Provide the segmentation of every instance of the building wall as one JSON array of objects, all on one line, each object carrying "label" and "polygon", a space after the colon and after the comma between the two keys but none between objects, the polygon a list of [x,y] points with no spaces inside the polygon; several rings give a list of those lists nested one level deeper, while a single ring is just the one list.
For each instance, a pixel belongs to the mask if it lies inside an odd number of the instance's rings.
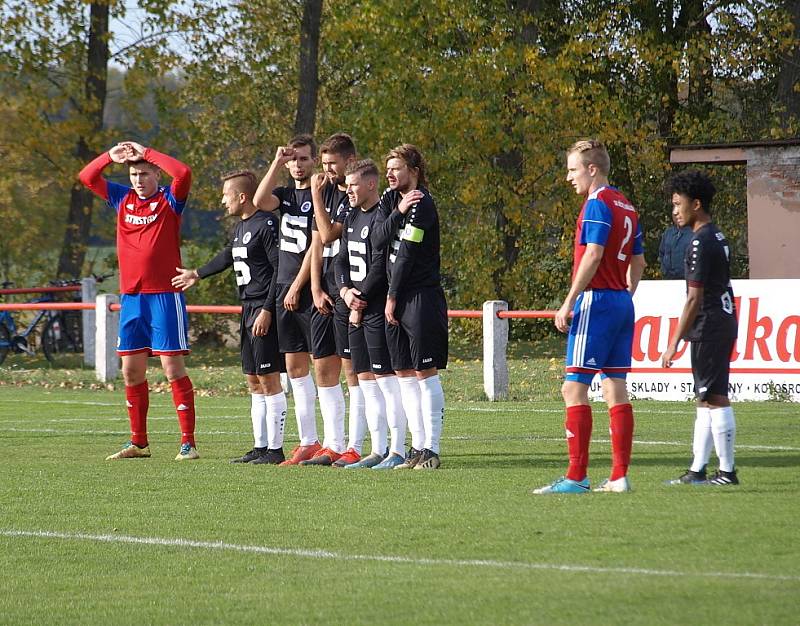
[{"label": "building wall", "polygon": [[800,278],[800,146],[746,148],[747,170],[748,240],[750,260],[750,278]]}]

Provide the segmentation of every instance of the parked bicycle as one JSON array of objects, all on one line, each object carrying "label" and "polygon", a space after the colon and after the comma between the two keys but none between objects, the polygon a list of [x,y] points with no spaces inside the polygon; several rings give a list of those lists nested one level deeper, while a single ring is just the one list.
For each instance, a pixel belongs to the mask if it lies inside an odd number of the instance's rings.
[{"label": "parked bicycle", "polygon": [[[58,310],[37,310],[31,322],[19,331],[16,321],[9,311],[0,311],[0,364],[4,361],[9,352],[22,353],[32,357],[35,353],[35,335],[39,332],[39,343],[42,351],[47,360],[54,365],[65,367],[79,367],[83,361],[80,357],[83,352],[82,311]],[[72,286],[81,284],[81,279],[49,281],[51,286]],[[30,300],[31,303],[52,302],[56,301],[53,293],[45,293],[41,297]],[[99,283],[112,275],[94,276],[95,280]],[[13,283],[3,282],[2,289],[13,288]]]}]

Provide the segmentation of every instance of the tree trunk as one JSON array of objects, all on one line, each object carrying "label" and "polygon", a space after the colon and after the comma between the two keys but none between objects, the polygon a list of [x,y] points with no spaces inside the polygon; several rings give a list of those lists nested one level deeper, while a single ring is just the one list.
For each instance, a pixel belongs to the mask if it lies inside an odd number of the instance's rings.
[{"label": "tree trunk", "polygon": [[[679,106],[678,89],[678,77],[670,55],[666,55],[651,65],[653,92],[658,98],[654,103],[656,120],[660,137],[667,139],[668,144],[672,138],[674,121]],[[675,24],[675,4],[670,0],[658,4],[645,0],[638,0],[632,4],[632,14],[642,25],[642,29],[655,44],[675,47],[678,36],[679,24]]]},{"label": "tree trunk", "polygon": [[[84,90],[86,103],[84,113],[91,122],[91,131],[94,136],[102,130],[107,87],[107,70],[109,58],[109,7],[107,2],[95,2],[90,5],[90,22]],[[71,189],[69,210],[63,243],[58,263],[57,277],[77,277],[81,275],[86,253],[92,220],[93,198],[92,193],[76,182]],[[86,137],[80,136],[75,147],[75,153],[79,160],[84,163],[92,159],[95,155],[89,148]]]},{"label": "tree trunk", "polygon": [[314,134],[319,85],[318,60],[322,7],[322,0],[303,0],[303,14],[301,26],[299,70],[299,85],[296,116],[294,130],[296,134],[305,133]]},{"label": "tree trunk", "polygon": [[781,60],[781,66],[778,79],[778,91],[777,96],[779,104],[782,106],[781,117],[782,124],[787,128],[791,119],[800,120],[800,69],[800,45],[798,41],[800,37],[800,0],[787,0],[785,7],[787,11],[791,16],[794,29],[795,44],[789,54]]},{"label": "tree trunk", "polygon": [[712,99],[712,86],[713,68],[709,48],[712,29],[707,18],[703,17],[704,9],[703,0],[688,0],[683,3],[679,20],[682,26],[681,31],[684,35],[688,60],[688,107],[690,112],[698,118],[706,118],[711,111]]},{"label": "tree trunk", "polygon": [[[520,252],[519,239],[522,230],[520,224],[508,220],[503,203],[495,203],[494,208],[495,226],[501,238],[503,246],[503,265],[493,273],[493,284],[496,297],[504,299],[503,279],[510,273],[517,261]],[[518,55],[518,65],[515,74],[524,71],[524,55],[527,47],[536,43],[539,37],[539,32],[533,17],[542,11],[542,0],[510,0],[509,5],[510,10],[518,15],[521,26],[516,35],[516,44]],[[523,166],[522,152],[517,146],[494,155],[493,164],[505,177],[518,180],[522,176]],[[512,122],[508,121],[504,123],[504,131],[511,145],[518,143],[513,137]],[[516,94],[513,88],[506,95],[509,105],[509,109],[513,110]]]}]

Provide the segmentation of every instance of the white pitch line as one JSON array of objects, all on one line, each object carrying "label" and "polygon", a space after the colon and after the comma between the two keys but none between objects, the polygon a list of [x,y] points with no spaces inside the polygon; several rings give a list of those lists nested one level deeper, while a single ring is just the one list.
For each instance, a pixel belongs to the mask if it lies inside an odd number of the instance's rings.
[{"label": "white pitch line", "polygon": [[[44,404],[66,404],[76,406],[110,406],[117,407],[124,406],[123,400],[115,402],[76,401],[68,400],[56,400],[26,400],[26,402]],[[151,408],[156,407],[167,408],[172,406],[171,404],[164,402],[166,403],[152,403],[149,405]]]},{"label": "white pitch line", "polygon": [[[34,433],[51,434],[75,434],[124,436],[129,434],[129,430],[62,429],[58,428],[30,428],[0,427],[0,432]],[[462,441],[499,441],[564,442],[563,438],[558,437],[518,436],[507,436],[493,437],[489,436],[453,435],[441,437],[443,440]],[[737,444],[736,450],[781,451],[800,452],[800,447],[769,445],[759,445]],[[653,446],[683,447],[690,446],[692,442],[633,440],[634,445]],[[250,436],[252,432],[238,431],[207,430],[209,431],[198,431],[198,435]],[[149,435],[172,435],[175,431],[162,431],[150,430]],[[610,439],[592,439],[591,443],[602,444],[611,444]],[[162,419],[175,420],[175,417]]]},{"label": "white pitch line", "polygon": [[[131,435],[131,430],[79,430],[71,428],[0,428],[0,432],[13,433],[43,433],[59,435]],[[198,435],[243,435],[252,436],[253,432],[219,430],[205,430],[198,431]],[[176,430],[148,430],[147,435],[174,435]]]},{"label": "white pitch line", "polygon": [[[800,451],[799,447],[764,445],[758,445],[736,444],[735,449],[740,450],[782,451]],[[687,446],[691,446],[691,442],[669,441],[659,441],[633,440],[633,445],[662,446],[676,446],[680,447]],[[565,438],[555,438],[531,437],[530,440],[535,441],[560,442],[564,442]],[[592,438],[591,443],[611,444],[611,439],[596,439]],[[453,439],[458,439],[458,437],[453,437]],[[461,438],[466,440],[466,437]]]},{"label": "white pitch line", "polygon": [[[498,413],[539,413],[564,415],[564,407],[546,408],[520,407],[509,407],[497,406],[495,407],[469,407],[462,409],[453,409],[458,411],[471,412]],[[688,413],[684,410],[661,410],[655,411],[647,409],[636,409],[635,414],[664,414],[681,415]]]},{"label": "white pitch line", "polygon": [[[499,405],[486,407],[472,406],[463,408],[451,409],[453,411],[464,412],[468,413],[472,412],[485,413],[512,413],[517,414],[538,413],[560,415],[564,415],[564,407],[548,408],[522,407],[505,407],[500,404]],[[694,404],[692,404],[685,409],[677,410],[659,410],[635,408],[634,415],[684,415],[690,418],[694,418]],[[771,410],[777,415],[786,415],[781,411],[784,409],[792,414],[796,411],[795,406],[791,404],[787,404],[780,407],[771,407]],[[605,411],[605,403],[596,403],[599,411]]]},{"label": "white pitch line", "polygon": [[57,400],[53,399],[51,400],[25,400],[30,403],[51,404],[64,404],[77,405],[100,406],[119,406],[122,402],[105,402],[83,401]]},{"label": "white pitch line", "polygon": [[[496,407],[470,407],[455,409],[460,412],[499,413],[538,413],[563,415],[564,407],[548,408],[520,407],[506,407],[498,406]],[[60,400],[53,399],[51,400],[32,400],[26,401],[31,403],[48,404],[68,404],[74,406],[111,406],[118,407],[124,404],[121,399],[119,402],[104,402]],[[660,410],[656,411],[641,409],[636,411],[637,414],[667,414],[678,415],[687,414],[686,410]],[[171,404],[151,403],[150,408],[171,408]]]},{"label": "white pitch line", "polygon": [[[55,423],[76,422],[74,423],[87,422],[96,423],[101,421],[122,422],[128,425],[128,416],[105,416],[86,418],[58,417],[45,419],[39,419],[35,420],[38,423]],[[249,416],[239,415],[237,416],[219,415],[210,416],[204,413],[203,417],[207,419],[220,420],[236,420],[249,421]],[[147,421],[176,421],[176,415],[166,416],[156,416],[148,415]],[[0,424],[27,424],[34,420],[29,419],[16,419],[8,420],[0,419]]]},{"label": "white pitch line", "polygon": [[663,577],[689,577],[727,579],[742,579],[776,581],[800,582],[800,576],[767,574],[750,572],[699,572],[622,567],[601,567],[595,566],[478,559],[448,559],[420,558],[386,555],[347,554],[324,550],[313,550],[236,544],[219,541],[199,541],[187,539],[175,539],[152,537],[139,537],[123,535],[98,535],[82,533],[68,533],[52,531],[30,531],[11,529],[0,529],[0,536],[15,538],[33,538],[99,542],[202,549],[328,560],[369,561],[373,562],[427,566],[493,568],[497,569],[534,571],[541,570],[574,573],[637,575]]},{"label": "white pitch line", "polygon": [[[27,403],[50,404],[64,404],[72,406],[97,406],[120,407],[124,407],[124,399],[114,402],[85,401],[59,400],[51,399],[53,400],[26,400]],[[172,408],[172,404],[168,402],[151,402],[149,406],[151,408]],[[153,397],[151,393],[151,398]]]}]

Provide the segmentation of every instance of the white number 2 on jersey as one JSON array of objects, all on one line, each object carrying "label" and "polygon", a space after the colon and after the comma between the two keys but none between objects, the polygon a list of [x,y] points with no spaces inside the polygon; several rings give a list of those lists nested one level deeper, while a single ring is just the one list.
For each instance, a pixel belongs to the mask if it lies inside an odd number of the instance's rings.
[{"label": "white number 2 on jersey", "polygon": [[247,259],[247,247],[232,247],[232,256],[234,260],[233,266],[236,276],[237,287],[238,286],[248,285],[251,280],[251,272],[249,266],[241,259]]},{"label": "white number 2 on jersey", "polygon": [[620,261],[626,261],[627,256],[624,252],[623,254],[623,249],[630,239],[633,233],[632,226],[632,221],[629,216],[625,216],[623,224],[626,232],[626,235],[621,244],[618,252],[617,257]]},{"label": "white number 2 on jersey", "polygon": [[281,224],[281,232],[280,249],[284,251],[299,254],[305,252],[307,245],[307,238],[306,231],[308,224],[308,216],[296,216],[287,214],[282,217]]},{"label": "white number 2 on jersey", "polygon": [[350,277],[352,281],[363,281],[367,275],[367,266],[365,258],[367,250],[366,242],[357,241],[348,241],[348,254],[350,265]]}]

